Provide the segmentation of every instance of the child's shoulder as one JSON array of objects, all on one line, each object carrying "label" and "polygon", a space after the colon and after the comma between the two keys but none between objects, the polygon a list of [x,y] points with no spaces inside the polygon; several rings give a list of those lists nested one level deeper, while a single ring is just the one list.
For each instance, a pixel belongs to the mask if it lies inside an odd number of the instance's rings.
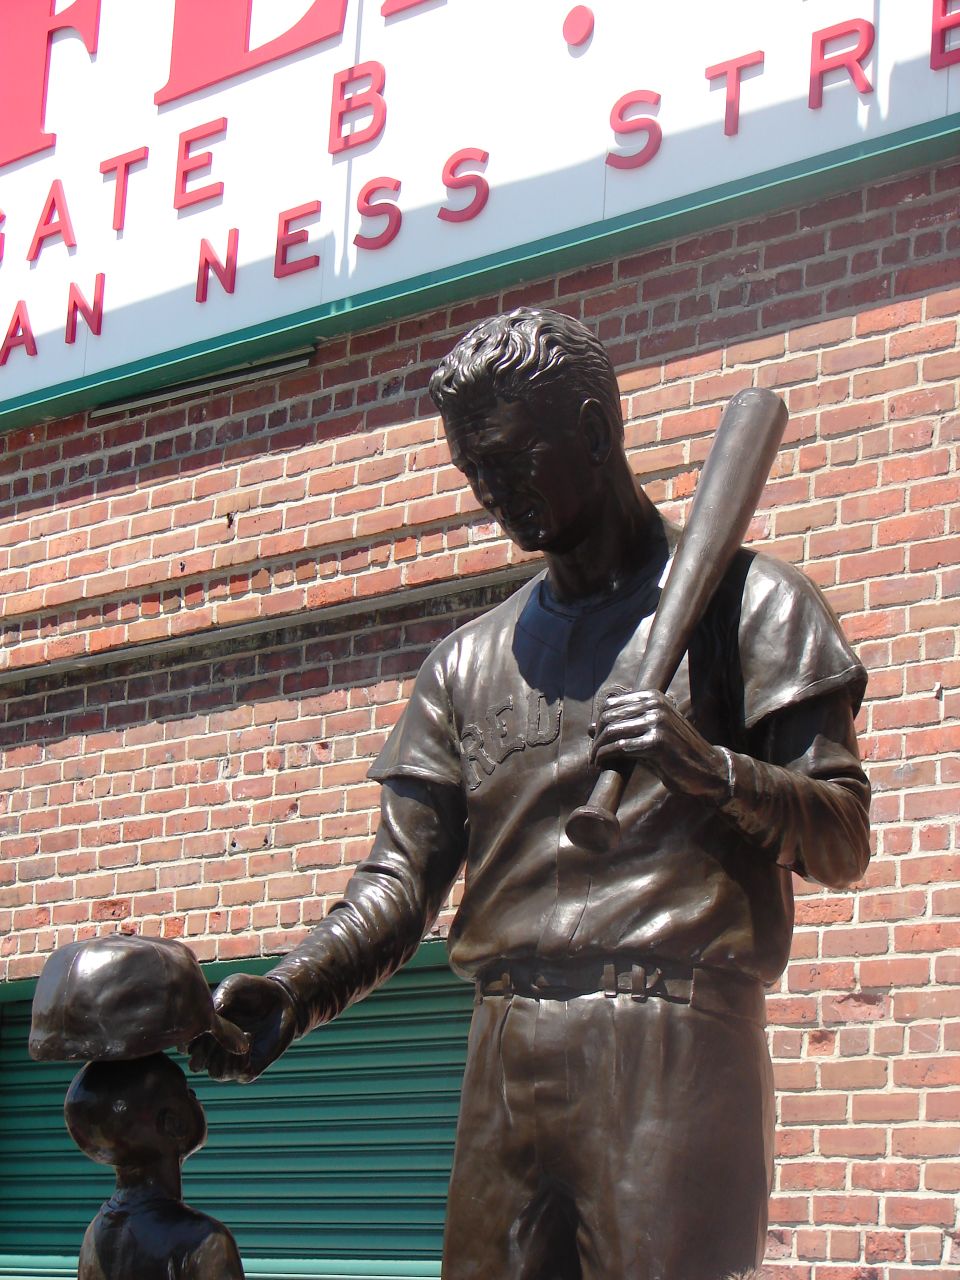
[{"label": "child's shoulder", "polygon": [[[135,1274],[145,1280],[208,1280],[211,1275],[220,1280],[243,1280],[243,1272],[236,1244],[230,1230],[218,1220],[176,1199],[158,1198],[140,1202],[135,1209],[119,1210],[109,1200],[88,1228],[81,1254],[80,1280],[121,1280],[120,1275],[114,1276],[109,1267],[97,1267],[104,1258],[124,1258],[124,1276]],[[85,1270],[83,1264],[85,1257],[91,1265]]]},{"label": "child's shoulder", "polygon": [[230,1230],[220,1221],[181,1202],[171,1202],[172,1213],[169,1222],[169,1229],[175,1233],[181,1248],[182,1269],[176,1280],[207,1280],[214,1276],[219,1280],[243,1280],[244,1274],[236,1243]]}]

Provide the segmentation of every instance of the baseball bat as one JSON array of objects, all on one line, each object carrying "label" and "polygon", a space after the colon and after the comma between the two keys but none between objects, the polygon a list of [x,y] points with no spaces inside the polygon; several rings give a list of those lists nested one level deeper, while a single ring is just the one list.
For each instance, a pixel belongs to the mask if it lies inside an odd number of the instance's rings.
[{"label": "baseball bat", "polygon": [[[783,436],[788,416],[785,404],[774,392],[750,387],[737,393],[727,406],[702,469],[691,510],[657,606],[637,680],[637,689],[667,690],[687,650],[694,631],[745,536]],[[567,837],[577,846],[597,853],[612,850],[619,843],[620,829],[616,811],[634,767],[633,761],[602,770],[587,804],[575,810],[565,826]]]}]

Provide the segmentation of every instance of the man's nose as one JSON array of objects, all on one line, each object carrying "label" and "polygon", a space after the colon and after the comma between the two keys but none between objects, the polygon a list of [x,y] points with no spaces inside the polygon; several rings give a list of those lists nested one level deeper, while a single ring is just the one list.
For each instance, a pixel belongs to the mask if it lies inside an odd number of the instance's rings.
[{"label": "man's nose", "polygon": [[507,486],[501,473],[494,467],[478,468],[476,482],[478,499],[485,509],[499,508],[507,492]]},{"label": "man's nose", "polygon": [[505,470],[494,463],[479,467],[476,477],[477,496],[484,507],[491,507],[500,508],[511,496],[511,482]]}]

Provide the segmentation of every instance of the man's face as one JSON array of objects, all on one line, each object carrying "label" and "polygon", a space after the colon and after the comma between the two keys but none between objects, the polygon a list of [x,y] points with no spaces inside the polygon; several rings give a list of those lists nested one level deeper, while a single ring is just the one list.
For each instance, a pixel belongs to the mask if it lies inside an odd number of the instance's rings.
[{"label": "man's face", "polygon": [[602,507],[602,470],[591,453],[579,420],[562,426],[552,422],[542,423],[525,403],[497,400],[495,407],[478,417],[464,422],[444,423],[452,461],[465,476],[482,507],[498,521],[508,536],[524,550],[563,553],[578,545]]}]

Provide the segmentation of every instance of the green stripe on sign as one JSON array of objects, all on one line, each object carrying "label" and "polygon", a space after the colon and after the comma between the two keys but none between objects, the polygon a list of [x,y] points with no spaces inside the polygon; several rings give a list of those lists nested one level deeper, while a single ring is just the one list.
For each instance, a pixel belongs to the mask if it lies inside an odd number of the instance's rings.
[{"label": "green stripe on sign", "polygon": [[366,328],[628,252],[800,202],[818,198],[957,155],[960,112],[941,119],[626,214],[326,304],[68,382],[0,402],[0,430],[56,418],[236,368],[245,361],[288,352],[328,337]]}]

